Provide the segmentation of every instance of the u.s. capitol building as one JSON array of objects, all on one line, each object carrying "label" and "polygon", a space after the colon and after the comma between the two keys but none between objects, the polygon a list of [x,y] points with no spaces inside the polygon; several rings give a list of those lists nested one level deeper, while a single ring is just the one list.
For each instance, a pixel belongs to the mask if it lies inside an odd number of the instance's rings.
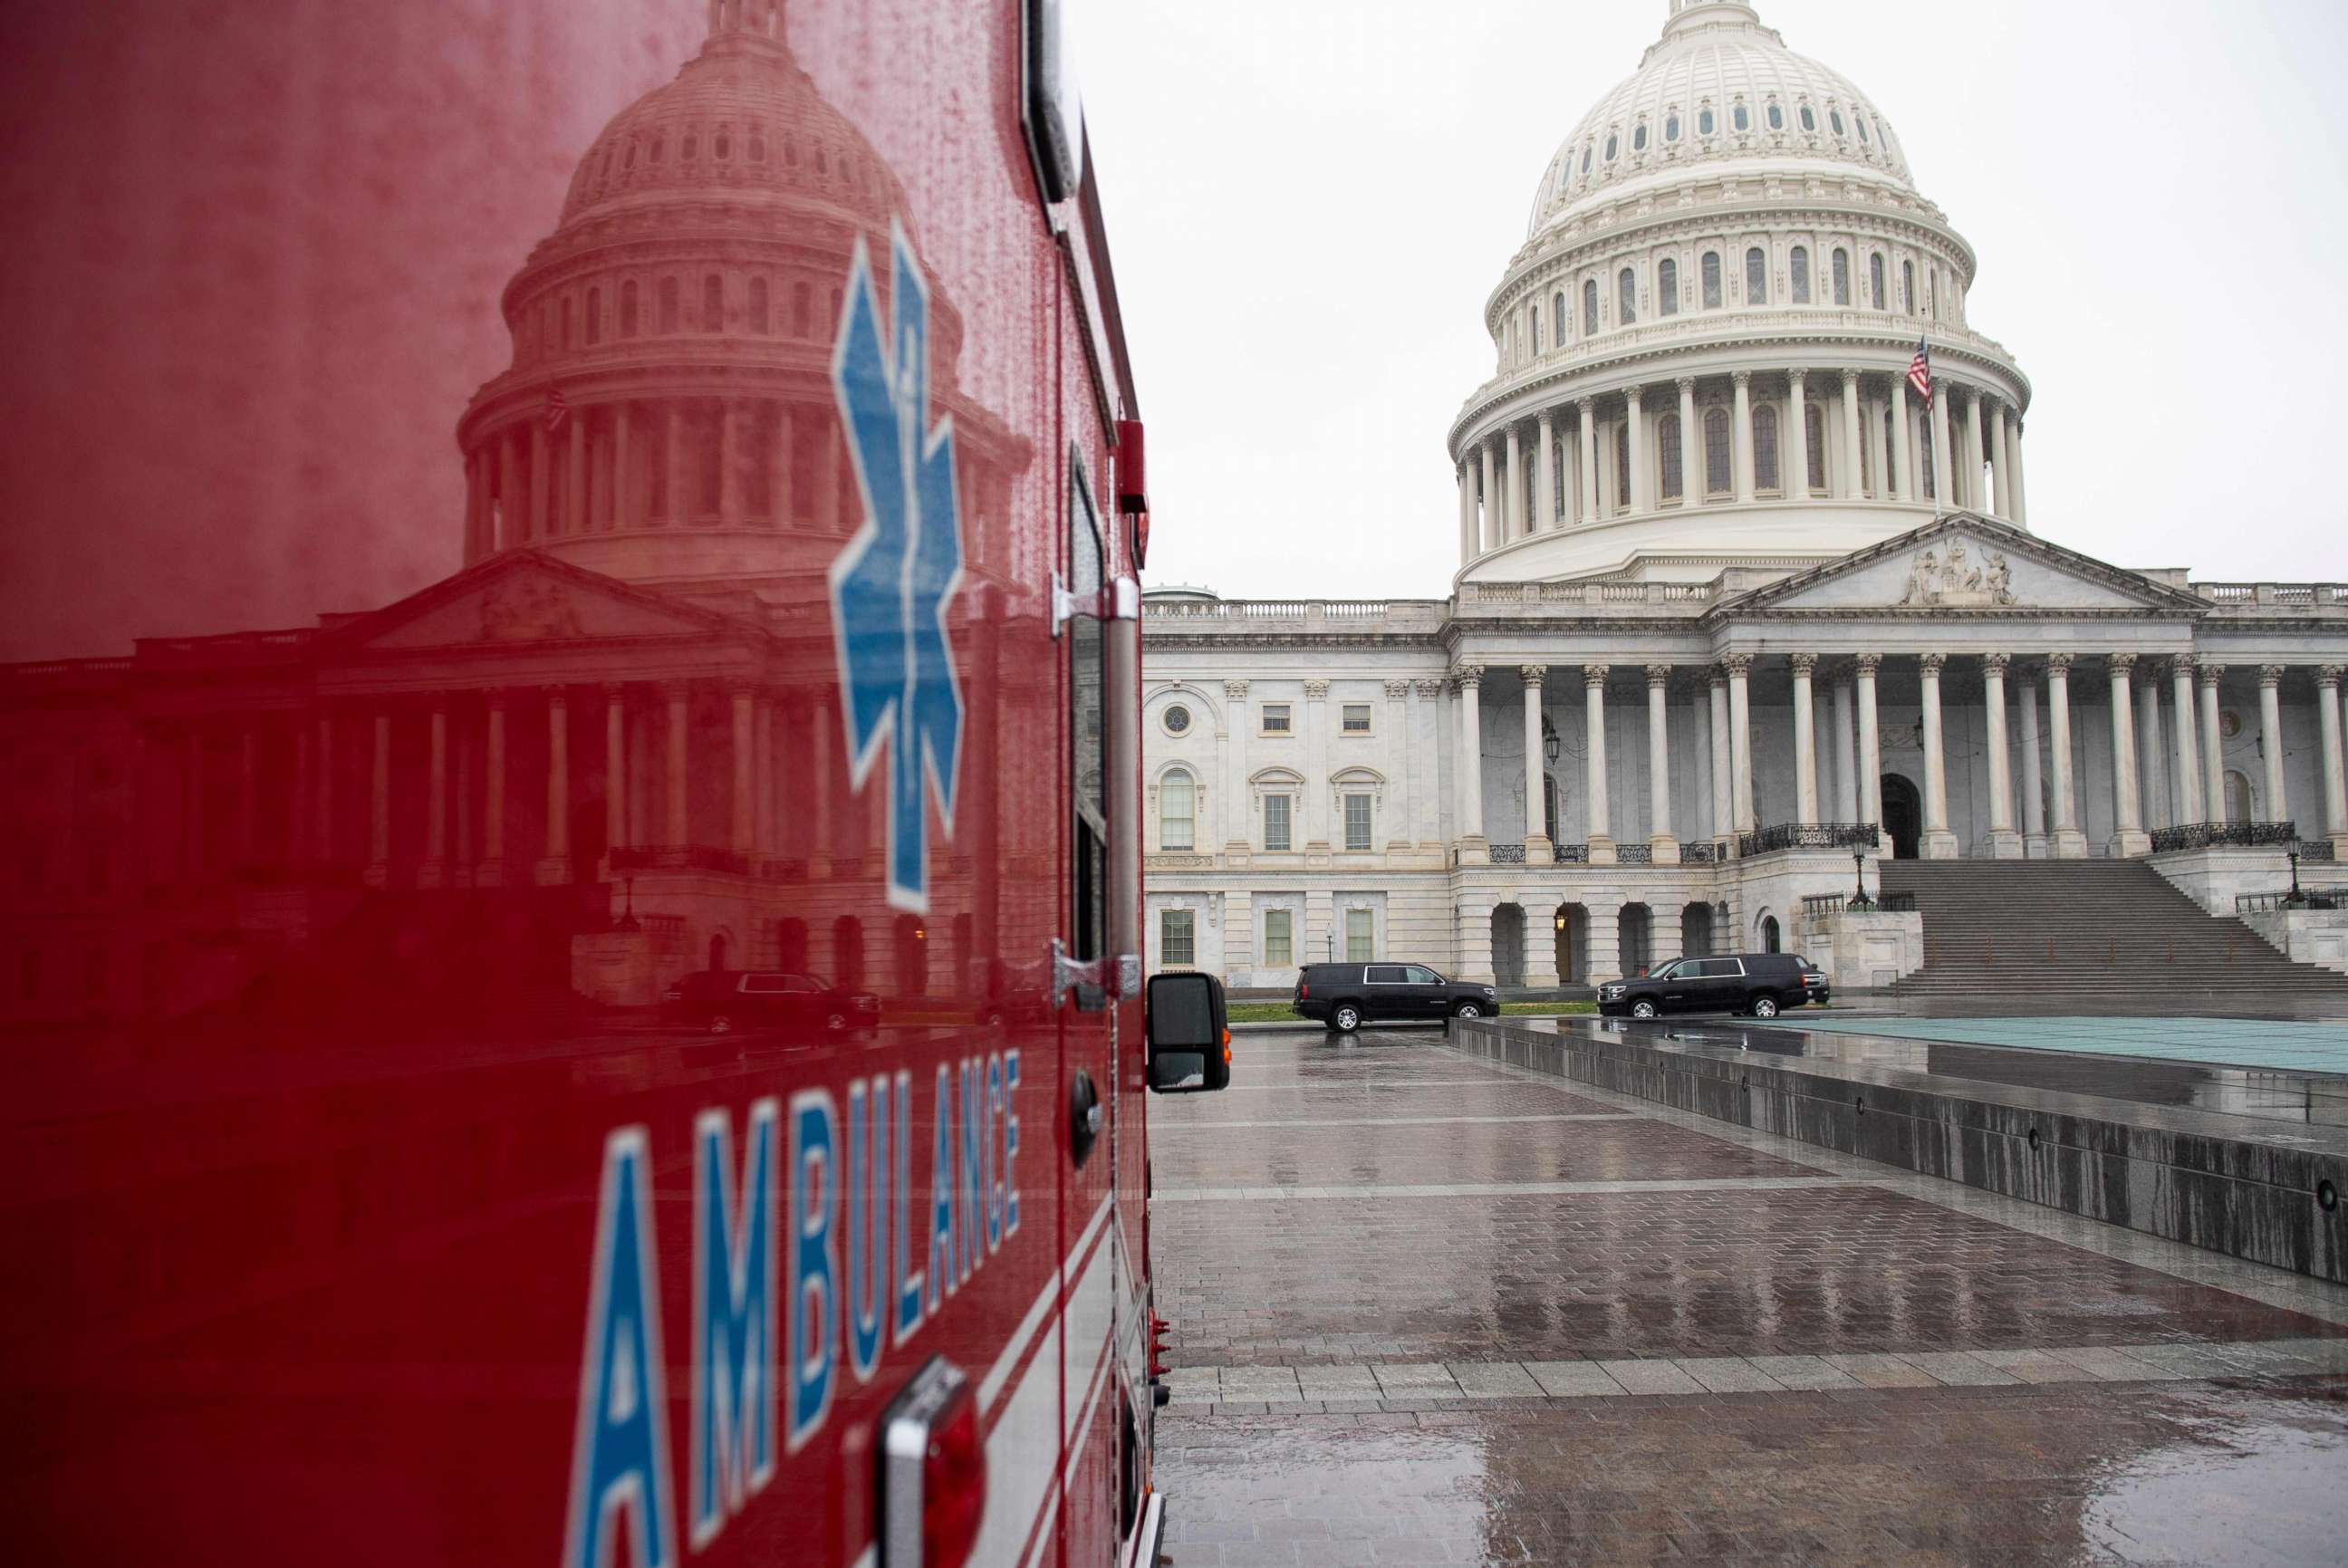
[{"label": "u.s. capitol building", "polygon": [[[1879,984],[1919,962],[1913,916],[1837,948],[1830,897],[1879,878],[1879,858],[2000,861],[2145,856],[2214,913],[2288,876],[2284,855],[2348,860],[2340,680],[2348,658],[2348,585],[2208,583],[2094,561],[2040,536],[2031,520],[2025,434],[2031,383],[1969,309],[1976,254],[1914,182],[1896,129],[1849,80],[1788,47],[1742,0],[1673,0],[1662,37],[1563,142],[1540,181],[1527,236],[1484,309],[1495,365],[1450,427],[1460,565],[1447,598],[1380,603],[1223,601],[1202,590],[1158,590],[1144,608],[1149,964],[1210,969],[1241,985],[1288,985],[1301,963],[1352,956],[1447,963],[1463,975],[1538,986],[1605,978],[1688,952],[1801,946],[1851,985]],[[1909,376],[1921,339],[1930,339],[1930,406]]]}]

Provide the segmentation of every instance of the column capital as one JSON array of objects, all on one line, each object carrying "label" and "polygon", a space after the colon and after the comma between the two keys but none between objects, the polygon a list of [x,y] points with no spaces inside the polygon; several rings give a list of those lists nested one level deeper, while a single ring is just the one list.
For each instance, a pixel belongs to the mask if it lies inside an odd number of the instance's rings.
[{"label": "column capital", "polygon": [[1409,680],[1389,680],[1385,683],[1385,694],[1389,700],[1398,701],[1406,698],[1410,694],[1412,684]]},{"label": "column capital", "polygon": [[2270,664],[2261,665],[2259,672],[2260,684],[2262,689],[2274,689],[2279,687],[2288,667],[2281,665]]},{"label": "column capital", "polygon": [[2003,652],[1994,652],[1982,655],[1982,663],[1984,675],[2003,679],[2011,666],[2012,655]]},{"label": "column capital", "polygon": [[1725,669],[1718,665],[1707,666],[1704,672],[1705,686],[1714,693],[1725,693],[1728,678]]},{"label": "column capital", "polygon": [[2219,686],[2227,668],[2225,665],[2204,660],[2198,663],[2198,673],[2200,685],[2205,688],[2214,690]]},{"label": "column capital", "polygon": [[1855,394],[1860,382],[1862,372],[1855,368],[1844,368],[1839,374],[1847,390]]},{"label": "column capital", "polygon": [[1675,378],[1675,388],[1684,397],[1693,396],[1697,384],[1697,377],[1691,376],[1684,376]]},{"label": "column capital", "polygon": [[1635,408],[1643,404],[1644,393],[1644,387],[1636,383],[1623,389],[1622,393],[1628,405]]},{"label": "column capital", "polygon": [[560,685],[549,685],[540,688],[541,694],[551,706],[567,706],[570,687]]},{"label": "column capital", "polygon": [[1922,675],[1926,677],[1937,680],[1945,666],[1948,655],[1938,652],[1923,654],[1920,658],[1920,666]]},{"label": "column capital", "polygon": [[1244,700],[1248,694],[1250,684],[1247,680],[1228,680],[1223,683],[1226,698],[1232,701]]},{"label": "column capital", "polygon": [[1326,679],[1306,680],[1303,684],[1304,695],[1308,701],[1323,701],[1329,696],[1331,683]]},{"label": "column capital", "polygon": [[2339,664],[2316,665],[2316,683],[2319,688],[2330,687],[2336,688],[2342,684],[2344,675],[2348,675],[2348,667]]},{"label": "column capital", "polygon": [[2045,655],[2045,667],[2049,678],[2065,679],[2076,655],[2068,653],[2057,652]]},{"label": "column capital", "polygon": [[1808,678],[1814,675],[1820,656],[1814,653],[1801,652],[1789,655],[1793,674],[1798,678]]},{"label": "column capital", "polygon": [[1478,688],[1485,674],[1485,666],[1480,664],[1464,662],[1452,669],[1450,682],[1463,692],[1471,687]]},{"label": "column capital", "polygon": [[1645,666],[1645,673],[1650,688],[1665,687],[1674,673],[1674,666],[1667,664],[1652,664]]},{"label": "column capital", "polygon": [[2115,678],[2129,678],[2139,655],[2133,653],[2121,652],[2106,655],[2107,672]]},{"label": "column capital", "polygon": [[1597,400],[1594,396],[1586,395],[1574,398],[1575,405],[1585,421],[1594,418]]},{"label": "column capital", "polygon": [[1582,667],[1583,683],[1587,690],[1599,691],[1603,689],[1611,673],[1611,666],[1603,664],[1585,664]]},{"label": "column capital", "polygon": [[600,690],[607,699],[616,702],[623,699],[627,690],[627,684],[618,681],[608,681],[601,684]]},{"label": "column capital", "polygon": [[1433,700],[1439,696],[1444,689],[1446,684],[1443,680],[1423,679],[1416,682],[1416,691],[1421,700]]},{"label": "column capital", "polygon": [[1805,384],[1810,372],[1807,366],[1796,366],[1787,371],[1789,387],[1800,387]]},{"label": "column capital", "polygon": [[1754,661],[1752,655],[1745,654],[1731,654],[1724,656],[1720,664],[1730,679],[1743,679],[1749,676]]},{"label": "column capital", "polygon": [[1526,687],[1539,690],[1544,685],[1546,677],[1546,665],[1526,665],[1519,666],[1519,674]]},{"label": "column capital", "polygon": [[1732,372],[1732,382],[1735,387],[1741,389],[1749,387],[1754,373],[1746,369],[1740,369]]},{"label": "column capital", "polygon": [[1859,677],[1872,679],[1879,673],[1883,657],[1880,654],[1867,653],[1855,655],[1853,661],[1854,674]]}]

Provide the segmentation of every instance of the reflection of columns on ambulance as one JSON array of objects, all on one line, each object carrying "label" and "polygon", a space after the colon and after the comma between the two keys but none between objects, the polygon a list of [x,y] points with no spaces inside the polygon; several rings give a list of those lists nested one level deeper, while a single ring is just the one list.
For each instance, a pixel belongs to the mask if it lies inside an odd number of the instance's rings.
[{"label": "reflection of columns on ambulance", "polygon": [[629,846],[629,762],[627,746],[627,713],[625,686],[613,682],[603,686],[605,700],[605,830],[607,857]]},{"label": "reflection of columns on ambulance", "polygon": [[541,885],[558,885],[572,881],[569,823],[569,719],[566,690],[555,686],[547,691],[549,736],[547,787],[546,854],[537,868],[537,880]]},{"label": "reflection of columns on ambulance", "polygon": [[680,684],[664,687],[668,716],[665,727],[666,771],[664,794],[666,817],[665,841],[673,849],[692,842],[689,809],[688,739],[691,707],[691,689]]},{"label": "reflection of columns on ambulance", "polygon": [[389,833],[391,717],[388,712],[380,710],[374,715],[371,761],[369,856],[363,876],[364,884],[374,889],[387,886],[389,876]]},{"label": "reflection of columns on ambulance", "polygon": [[442,887],[448,882],[448,718],[445,699],[436,696],[432,700],[429,716],[429,753],[427,780],[426,856],[417,872],[417,887],[427,889]]}]

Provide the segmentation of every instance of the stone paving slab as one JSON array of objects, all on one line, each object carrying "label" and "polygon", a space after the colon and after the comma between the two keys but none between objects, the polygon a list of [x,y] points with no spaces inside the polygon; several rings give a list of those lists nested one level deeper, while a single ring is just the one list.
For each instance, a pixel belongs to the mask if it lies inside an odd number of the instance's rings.
[{"label": "stone paving slab", "polygon": [[1343,1135],[1281,1121],[1202,1127],[1193,1136],[1161,1140],[1152,1153],[1159,1197],[1200,1189],[1288,1190],[1373,1187],[1389,1192],[1425,1185],[1428,1172],[1441,1171],[1447,1186],[1488,1189],[1498,1184],[1543,1184],[1541,1191],[1580,1190],[1578,1184],[1634,1179],[1641,1182],[1729,1178],[1819,1179],[1813,1168],[1723,1140],[1616,1114],[1600,1121],[1497,1123],[1480,1119],[1326,1124]]}]

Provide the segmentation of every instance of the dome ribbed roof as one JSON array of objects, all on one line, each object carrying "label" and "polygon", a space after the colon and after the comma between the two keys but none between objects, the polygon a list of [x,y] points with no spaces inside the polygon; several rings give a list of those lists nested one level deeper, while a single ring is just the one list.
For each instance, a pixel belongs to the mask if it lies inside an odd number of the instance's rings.
[{"label": "dome ribbed roof", "polygon": [[1791,50],[1745,0],[1673,0],[1671,19],[1635,72],[1600,100],[1553,157],[1535,201],[1529,232],[1534,234],[1632,190],[1670,181],[1695,171],[1728,172],[1719,166],[1872,178],[1914,191],[1894,132],[1870,100],[1840,73]]},{"label": "dome ribbed roof", "polygon": [[884,233],[891,214],[901,211],[905,201],[897,179],[850,120],[825,101],[811,80],[780,44],[744,33],[720,33],[672,82],[645,95],[616,117],[598,138],[574,175],[563,209],[562,227],[616,207],[698,195],[734,202],[767,192],[823,198],[855,211]]}]

